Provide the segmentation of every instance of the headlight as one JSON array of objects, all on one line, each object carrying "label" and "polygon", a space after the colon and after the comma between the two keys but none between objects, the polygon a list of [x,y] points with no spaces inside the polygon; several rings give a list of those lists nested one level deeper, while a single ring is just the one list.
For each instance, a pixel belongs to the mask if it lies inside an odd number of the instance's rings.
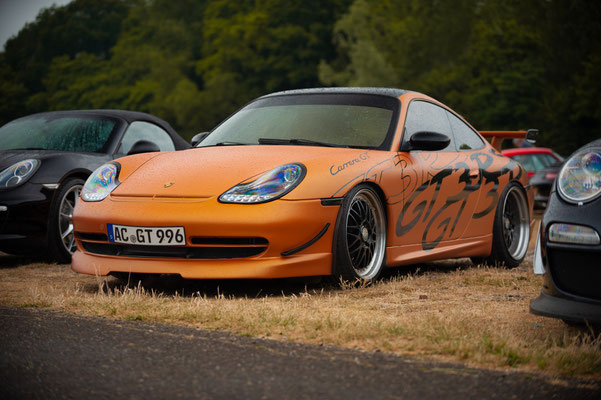
[{"label": "headlight", "polygon": [[119,184],[118,177],[120,169],[120,165],[117,163],[110,163],[103,165],[94,171],[89,177],[84,185],[81,195],[81,197],[84,201],[93,202],[100,201],[106,198]]},{"label": "headlight", "polygon": [[7,168],[0,172],[0,189],[15,187],[26,182],[35,172],[41,163],[39,160],[33,159],[29,159],[27,160],[21,161]]},{"label": "headlight", "polygon": [[558,175],[557,184],[560,194],[565,200],[578,203],[588,202],[601,194],[601,151],[596,149],[587,149],[571,157],[565,164]]},{"label": "headlight", "polygon": [[305,175],[306,169],[303,164],[293,163],[278,167],[264,174],[254,181],[237,185],[225,192],[219,197],[219,201],[226,203],[237,203],[254,204],[268,202],[280,198],[292,190],[301,182]]}]

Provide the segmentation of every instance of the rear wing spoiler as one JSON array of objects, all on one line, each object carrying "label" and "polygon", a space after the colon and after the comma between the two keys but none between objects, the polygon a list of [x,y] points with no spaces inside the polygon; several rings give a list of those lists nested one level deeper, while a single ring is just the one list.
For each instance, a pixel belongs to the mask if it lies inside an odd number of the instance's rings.
[{"label": "rear wing spoiler", "polygon": [[530,129],[526,131],[478,131],[484,137],[491,140],[491,145],[497,150],[501,151],[501,145],[504,139],[511,139],[515,138],[524,139],[528,142],[532,144],[536,143],[536,138],[539,132],[537,129]]}]

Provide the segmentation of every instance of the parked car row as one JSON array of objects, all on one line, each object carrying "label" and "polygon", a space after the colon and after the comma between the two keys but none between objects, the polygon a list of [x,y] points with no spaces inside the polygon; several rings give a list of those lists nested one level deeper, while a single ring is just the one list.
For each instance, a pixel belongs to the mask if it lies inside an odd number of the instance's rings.
[{"label": "parked car row", "polygon": [[[546,203],[541,187],[534,193],[535,172],[562,160],[548,149],[532,148],[500,153],[501,141],[507,138],[534,138],[534,132],[478,132],[449,107],[423,94],[397,89],[367,88],[300,89],[270,94],[249,103],[210,132],[194,136],[192,148],[167,123],[147,114],[119,111],[86,111],[38,114],[11,122],[0,129],[0,251],[19,253],[40,249],[62,263],[72,258],[72,269],[79,273],[127,278],[134,274],[178,274],[185,278],[271,278],[324,275],[349,280],[374,280],[387,267],[448,258],[471,257],[475,262],[516,268],[525,258],[534,221],[532,217],[534,202]],[[578,322],[601,323],[601,276],[594,260],[600,251],[601,143],[596,142],[567,159],[550,191],[549,205],[539,232],[534,271],[546,275],[542,296],[532,303],[532,312]],[[577,313],[580,303],[585,304],[587,312]]]},{"label": "parked car row", "polygon": [[503,150],[502,153],[520,163],[526,170],[530,179],[530,183],[534,189],[534,207],[538,209],[545,209],[547,205],[552,185],[563,162],[563,158],[549,148],[533,147],[522,147]]}]

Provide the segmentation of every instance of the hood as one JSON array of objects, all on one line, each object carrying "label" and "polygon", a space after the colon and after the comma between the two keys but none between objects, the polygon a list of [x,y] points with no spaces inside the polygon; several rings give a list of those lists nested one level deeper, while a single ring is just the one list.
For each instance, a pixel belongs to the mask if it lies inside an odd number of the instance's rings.
[{"label": "hood", "polygon": [[20,161],[28,159],[35,159],[42,160],[46,158],[55,156],[61,154],[62,152],[53,151],[37,150],[2,150],[0,153],[0,171]]},{"label": "hood", "polygon": [[106,154],[98,153],[81,153],[50,150],[2,150],[0,153],[0,171],[5,169],[20,161],[28,159],[36,159],[41,161],[41,165],[30,181],[36,183],[57,183],[68,171],[80,171],[88,173],[110,159],[111,157]]},{"label": "hood", "polygon": [[252,181],[262,174],[284,164],[295,162],[304,164],[308,171],[303,181],[283,199],[307,199],[331,197],[335,194],[340,195],[341,188],[358,177],[363,176],[372,167],[390,156],[389,152],[339,148],[304,146],[284,146],[248,145],[246,146],[203,147],[184,151],[160,153],[147,161],[127,157],[117,160],[122,166],[121,183],[110,196],[118,197],[207,198],[217,196],[239,183]]}]

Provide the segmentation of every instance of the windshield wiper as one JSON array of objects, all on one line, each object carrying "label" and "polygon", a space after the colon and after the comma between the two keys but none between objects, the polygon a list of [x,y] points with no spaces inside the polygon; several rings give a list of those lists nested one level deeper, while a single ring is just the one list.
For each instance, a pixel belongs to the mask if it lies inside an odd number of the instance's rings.
[{"label": "windshield wiper", "polygon": [[272,145],[285,145],[289,144],[296,145],[321,146],[330,147],[349,147],[342,145],[338,145],[330,143],[315,141],[307,139],[297,138],[290,139],[268,138],[259,138],[258,141],[259,144]]},{"label": "windshield wiper", "polygon": [[[213,146],[226,146],[243,145],[249,145],[249,143],[236,142],[232,141],[222,141],[224,142],[219,142],[214,144]],[[204,146],[199,146],[202,147]]]}]

